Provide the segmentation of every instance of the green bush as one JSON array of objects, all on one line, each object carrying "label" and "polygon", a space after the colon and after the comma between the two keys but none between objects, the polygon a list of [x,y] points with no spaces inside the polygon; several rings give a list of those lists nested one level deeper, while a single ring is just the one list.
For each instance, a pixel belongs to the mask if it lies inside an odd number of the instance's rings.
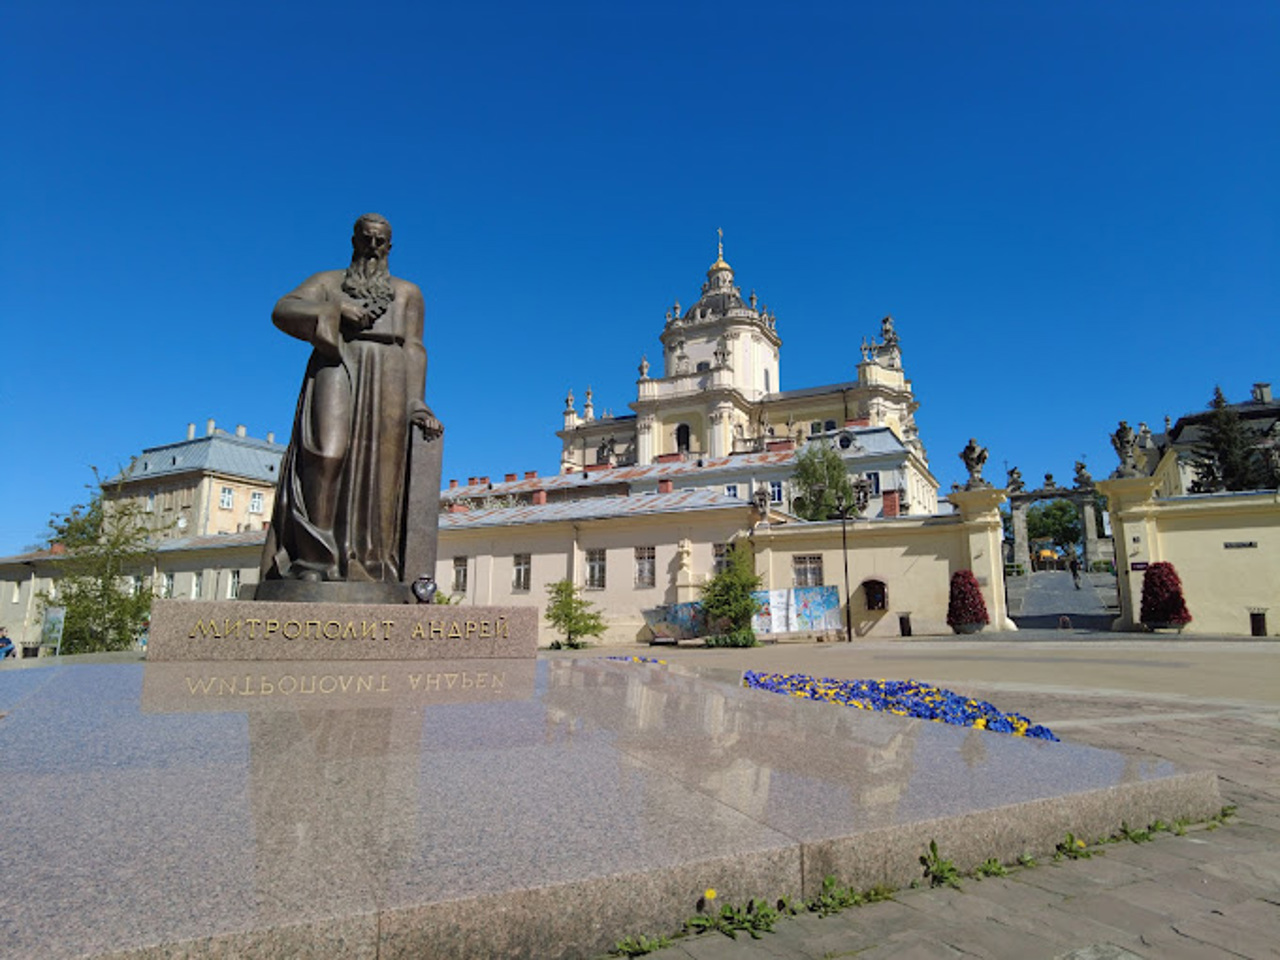
[{"label": "green bush", "polygon": [[555,641],[551,645],[552,649],[578,649],[587,645],[584,638],[591,636],[600,637],[605,631],[606,625],[601,615],[594,609],[594,605],[582,598],[578,589],[567,579],[548,584],[547,590],[551,600],[545,614],[546,621],[564,635],[564,639]]},{"label": "green bush", "polygon": [[750,544],[738,541],[729,551],[725,568],[702,587],[701,607],[705,615],[708,629],[707,646],[752,647],[757,643],[751,623],[752,619],[758,608],[758,602],[752,593],[759,588],[761,579],[754,571],[754,557]]},{"label": "green bush", "polygon": [[705,643],[709,647],[752,647],[758,645],[758,641],[753,631],[749,628],[743,630],[738,630],[727,633],[708,636]]}]

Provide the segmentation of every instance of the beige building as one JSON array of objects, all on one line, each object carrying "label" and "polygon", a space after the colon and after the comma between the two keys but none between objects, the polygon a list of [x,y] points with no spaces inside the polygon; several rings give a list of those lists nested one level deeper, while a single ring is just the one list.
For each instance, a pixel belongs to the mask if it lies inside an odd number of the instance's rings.
[{"label": "beige building", "polygon": [[145,449],[120,474],[103,486],[107,502],[131,502],[146,516],[157,541],[180,540],[214,534],[225,534],[266,529],[270,522],[280,461],[285,448],[270,433],[265,440],[249,437],[244,426],[237,426],[233,434],[221,429],[210,418],[204,436],[197,436],[195,423],[188,424],[186,440]]},{"label": "beige building", "polygon": [[[560,472],[453,480],[443,492],[436,582],[458,603],[544,606],[547,584],[566,578],[578,585],[607,618],[606,644],[646,641],[645,611],[694,599],[735,541],[751,544],[764,589],[835,585],[856,637],[891,637],[904,633],[950,635],[945,620],[951,574],[970,568],[981,586],[994,629],[1015,629],[1005,610],[999,507],[1006,492],[990,488],[953,492],[948,499],[955,512],[940,515],[937,488],[915,425],[916,402],[902,368],[900,341],[890,318],[863,348],[856,381],[824,387],[781,390],[781,344],[775,316],[751,297],[743,301],[721,251],[693,308],[671,310],[661,336],[663,375],[651,378],[643,361],[632,415],[596,417],[590,391],[580,414],[570,399],[564,412]],[[1280,604],[1280,515],[1275,492],[1186,497],[1177,442],[1140,429],[1136,443],[1141,476],[1097,484],[1110,499],[1118,556],[1123,614],[1116,627],[1133,628],[1143,563],[1168,558],[1179,568],[1194,619],[1187,632],[1247,634],[1261,612],[1275,634]],[[138,589],[180,598],[222,599],[256,582],[265,526],[269,521],[282,446],[217,429],[211,420],[204,436],[145,450],[120,477],[122,491],[154,519],[157,547],[155,565],[131,574]],[[796,455],[809,443],[829,444],[841,452],[851,474],[867,477],[873,496],[864,515],[848,521],[800,522],[791,510]],[[39,592],[55,591],[61,559],[55,552],[40,552],[0,559],[0,622],[19,645],[33,652],[39,641]],[[1254,393],[1263,414],[1275,404]]]}]

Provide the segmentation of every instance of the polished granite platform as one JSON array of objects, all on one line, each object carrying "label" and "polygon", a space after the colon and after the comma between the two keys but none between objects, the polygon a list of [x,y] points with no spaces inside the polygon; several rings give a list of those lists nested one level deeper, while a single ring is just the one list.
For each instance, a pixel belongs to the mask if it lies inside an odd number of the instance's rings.
[{"label": "polished granite platform", "polygon": [[1129,823],[1205,817],[1220,808],[1216,778],[1068,743],[1051,743],[809,702],[740,687],[736,675],[599,659],[412,662],[74,665],[0,671],[0,957],[580,957],[601,954],[623,935],[674,931],[709,886],[726,901],[812,894],[830,872],[858,886],[903,885],[920,875],[919,856],[932,837],[961,868],[1030,851],[1044,856],[1067,831],[1094,838]]}]

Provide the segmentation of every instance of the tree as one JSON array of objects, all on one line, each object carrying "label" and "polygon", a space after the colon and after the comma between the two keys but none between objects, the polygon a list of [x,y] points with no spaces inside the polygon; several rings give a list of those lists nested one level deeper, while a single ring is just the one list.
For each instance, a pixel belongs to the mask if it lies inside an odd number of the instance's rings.
[{"label": "tree", "polygon": [[1066,547],[1077,543],[1081,540],[1082,526],[1079,512],[1076,507],[1070,500],[1056,499],[1047,504],[1036,504],[1027,510],[1027,532],[1029,540],[1038,540],[1051,539],[1057,546]]},{"label": "tree", "polygon": [[854,493],[845,462],[835,447],[824,442],[809,442],[796,458],[796,469],[792,479],[797,492],[792,504],[794,511],[804,519],[815,521],[830,519],[839,515],[837,504],[841,499],[847,508],[854,503]]},{"label": "tree", "polygon": [[566,579],[549,584],[546,589],[551,599],[544,616],[547,622],[564,635],[564,639],[553,641],[551,645],[552,649],[578,649],[585,646],[585,637],[599,637],[606,631],[606,625],[601,615],[594,609],[594,605],[581,597],[579,590],[570,580]]},{"label": "tree", "polygon": [[1270,486],[1266,462],[1249,431],[1226,399],[1220,388],[1216,386],[1209,407],[1210,412],[1202,423],[1200,442],[1193,445],[1190,457],[1194,473],[1191,492],[1198,493],[1260,489]]},{"label": "tree", "polygon": [[726,566],[701,587],[701,604],[710,633],[707,645],[749,647],[757,644],[751,621],[759,605],[752,593],[760,587],[761,577],[755,573],[753,552],[749,544],[741,541],[732,545],[728,552]]},{"label": "tree", "polygon": [[150,585],[143,578],[155,565],[150,539],[151,532],[138,502],[121,499],[107,500],[95,469],[95,484],[88,486],[92,493],[88,503],[74,505],[68,513],[54,516],[49,523],[50,532],[45,546],[66,551],[55,595],[43,591],[40,595],[41,608],[58,606],[66,608],[62,646],[63,653],[80,653],[127,649],[133,646],[149,621],[152,598]]}]

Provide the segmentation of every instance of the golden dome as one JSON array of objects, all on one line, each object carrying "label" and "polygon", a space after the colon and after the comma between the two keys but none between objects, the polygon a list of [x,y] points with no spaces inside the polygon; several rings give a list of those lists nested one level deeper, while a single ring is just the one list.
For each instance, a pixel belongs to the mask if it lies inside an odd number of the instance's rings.
[{"label": "golden dome", "polygon": [[723,230],[718,228],[717,232],[719,237],[718,246],[718,253],[717,260],[712,264],[708,270],[708,275],[720,270],[726,270],[732,272],[731,266],[724,260],[723,253]]}]

